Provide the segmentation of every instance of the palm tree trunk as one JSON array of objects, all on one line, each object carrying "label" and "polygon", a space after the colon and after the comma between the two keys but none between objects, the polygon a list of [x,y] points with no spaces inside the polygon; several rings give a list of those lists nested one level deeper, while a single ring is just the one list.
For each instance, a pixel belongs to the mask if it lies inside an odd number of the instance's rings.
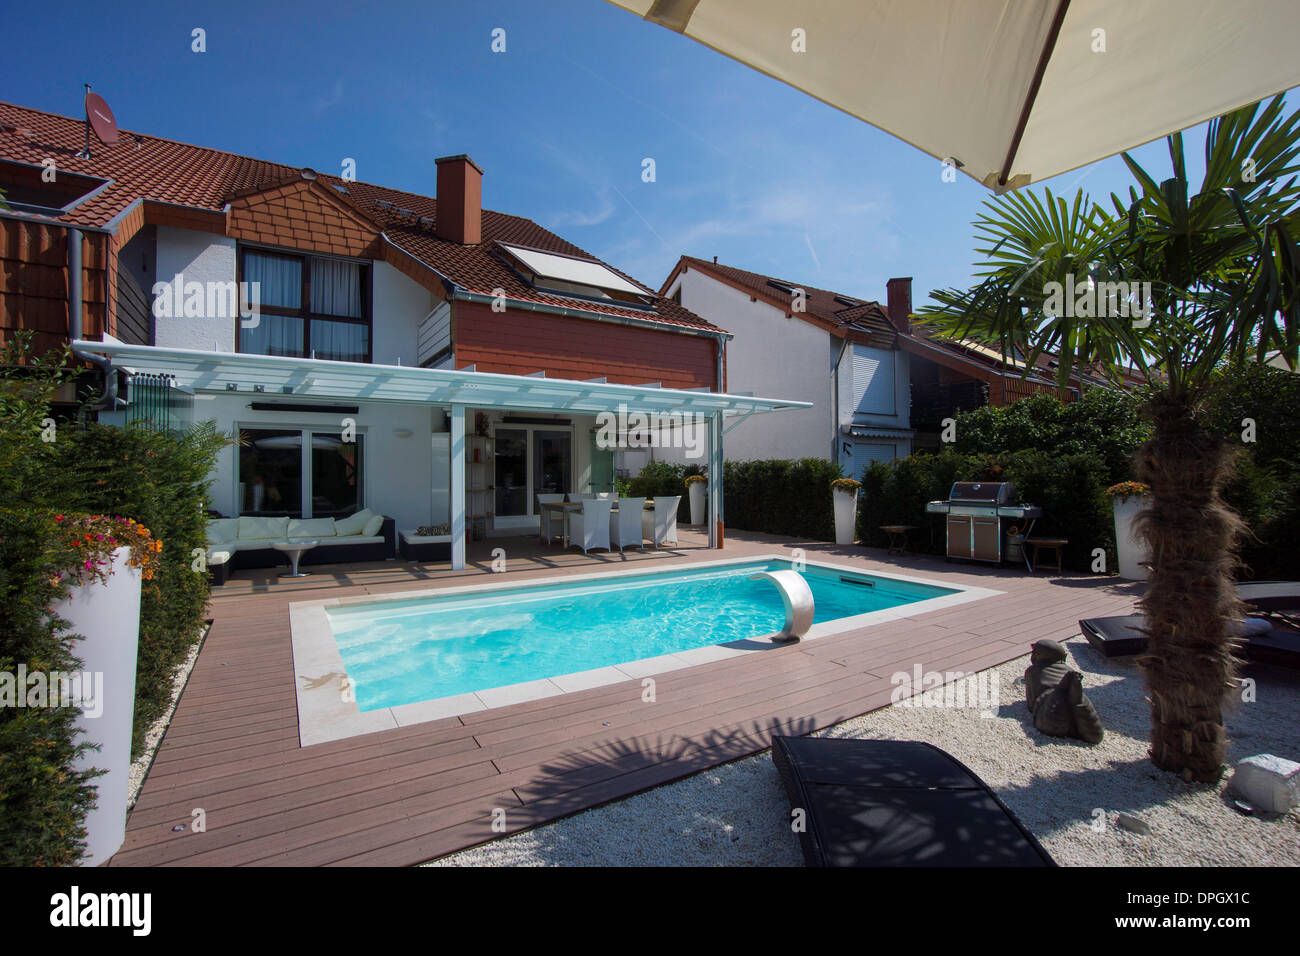
[{"label": "palm tree trunk", "polygon": [[1237,566],[1236,545],[1244,523],[1222,500],[1221,491],[1234,470],[1236,450],[1199,426],[1190,404],[1166,392],[1149,402],[1148,410],[1154,421],[1154,435],[1137,454],[1137,477],[1151,487],[1152,507],[1139,516],[1137,533],[1151,551],[1151,574],[1140,607],[1146,619],[1148,650],[1139,660],[1149,690],[1152,716],[1151,760],[1159,768],[1181,774],[1186,780],[1218,781],[1228,754],[1221,710],[1236,684],[1238,662],[1234,654],[1239,643],[1232,626],[1242,613],[1232,574]]}]

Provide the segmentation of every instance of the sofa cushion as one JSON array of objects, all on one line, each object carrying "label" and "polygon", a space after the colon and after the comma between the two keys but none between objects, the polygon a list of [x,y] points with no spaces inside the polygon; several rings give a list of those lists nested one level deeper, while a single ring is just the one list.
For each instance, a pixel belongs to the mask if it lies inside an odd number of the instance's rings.
[{"label": "sofa cushion", "polygon": [[316,519],[291,519],[288,528],[288,538],[319,538],[332,537],[336,535],[335,523],[334,519],[329,517]]},{"label": "sofa cushion", "polygon": [[376,515],[371,509],[367,508],[345,518],[335,520],[335,534],[341,536],[361,535],[367,524]]},{"label": "sofa cushion", "polygon": [[364,537],[372,537],[378,535],[383,525],[384,517],[381,515],[373,515],[367,522],[361,533]]},{"label": "sofa cushion", "polygon": [[206,563],[209,565],[218,565],[227,563],[235,549],[231,545],[225,544],[221,544],[209,548],[206,557]]},{"label": "sofa cushion", "polygon": [[288,536],[289,517],[271,517],[241,516],[238,520],[238,540],[263,539],[283,539]]},{"label": "sofa cushion", "polygon": [[237,518],[219,518],[208,520],[207,525],[206,536],[208,543],[214,543],[234,540],[237,536],[239,522]]}]

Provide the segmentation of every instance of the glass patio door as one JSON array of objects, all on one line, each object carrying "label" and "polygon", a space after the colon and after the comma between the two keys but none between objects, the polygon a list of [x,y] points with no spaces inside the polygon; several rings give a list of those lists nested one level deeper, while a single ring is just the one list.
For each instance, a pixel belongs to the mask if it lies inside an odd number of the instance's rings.
[{"label": "glass patio door", "polygon": [[572,490],[571,480],[571,434],[566,431],[534,431],[532,435],[533,457],[532,487],[534,492],[529,506],[536,510],[536,494],[564,494]]},{"label": "glass patio door", "polygon": [[536,528],[538,520],[536,493],[563,494],[572,491],[572,431],[530,426],[501,426],[495,430],[495,493],[496,507],[493,525],[498,529]]},{"label": "glass patio door", "polygon": [[529,432],[524,429],[497,428],[496,432],[495,451],[495,491],[497,524],[501,524],[503,519],[525,517],[531,514],[528,473],[529,465]]}]

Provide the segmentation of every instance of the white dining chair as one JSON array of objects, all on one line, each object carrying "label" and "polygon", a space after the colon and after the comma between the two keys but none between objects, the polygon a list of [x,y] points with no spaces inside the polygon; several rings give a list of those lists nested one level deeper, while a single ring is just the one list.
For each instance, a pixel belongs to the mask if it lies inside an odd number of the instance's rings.
[{"label": "white dining chair", "polygon": [[571,502],[577,502],[585,500],[594,499],[596,495],[590,492],[586,492],[576,493],[570,492],[567,499]]},{"label": "white dining chair", "polygon": [[642,521],[643,538],[649,538],[655,548],[666,542],[670,542],[674,545],[678,545],[677,534],[677,516],[681,496],[668,497],[656,496],[652,513],[648,510],[643,512]]},{"label": "white dining chair", "polygon": [[554,511],[540,507],[546,504],[562,503],[566,496],[561,493],[537,493],[538,510],[540,517],[540,539],[542,543],[549,544],[554,537],[562,537],[562,516],[559,516],[561,520],[561,528],[558,534],[552,531],[551,522]]},{"label": "white dining chair", "polygon": [[644,507],[646,498],[621,498],[617,501],[618,511],[610,516],[610,539],[612,547],[618,547],[621,553],[626,547],[633,546],[644,549],[643,520]]},{"label": "white dining chair", "polygon": [[610,521],[613,502],[607,499],[592,499],[583,499],[581,513],[576,512],[569,518],[569,542],[571,546],[581,547],[585,553],[594,548],[610,549]]},{"label": "white dining chair", "polygon": [[618,500],[618,496],[617,492],[599,492],[594,496],[599,499],[605,499]]}]

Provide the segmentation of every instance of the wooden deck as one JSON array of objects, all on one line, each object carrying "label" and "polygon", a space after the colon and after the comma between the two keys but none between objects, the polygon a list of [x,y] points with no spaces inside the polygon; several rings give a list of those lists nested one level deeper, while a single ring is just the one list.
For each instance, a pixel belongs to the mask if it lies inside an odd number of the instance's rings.
[{"label": "wooden deck", "polygon": [[[1031,577],[1021,570],[954,564],[933,558],[886,558],[883,549],[846,548],[729,532],[725,552],[710,551],[685,534],[680,556],[579,554],[542,549],[514,539],[477,546],[464,573],[397,563],[314,568],[312,578],[283,583],[271,572],[240,572],[213,596],[211,630],[128,823],[126,841],[111,865],[412,865],[767,749],[771,733],[805,734],[890,703],[892,673],[920,664],[926,670],[971,672],[1021,656],[1033,639],[1075,636],[1079,617],[1131,613],[1140,586],[1109,579],[1068,575]],[[507,547],[511,581],[638,562],[672,565],[807,549],[807,557],[1003,590],[1004,595],[883,625],[657,675],[655,703],[642,702],[640,683],[632,681],[308,747],[299,747],[288,611],[291,602],[501,580],[490,572],[490,548]],[[205,811],[206,832],[191,832],[192,813]]]}]

